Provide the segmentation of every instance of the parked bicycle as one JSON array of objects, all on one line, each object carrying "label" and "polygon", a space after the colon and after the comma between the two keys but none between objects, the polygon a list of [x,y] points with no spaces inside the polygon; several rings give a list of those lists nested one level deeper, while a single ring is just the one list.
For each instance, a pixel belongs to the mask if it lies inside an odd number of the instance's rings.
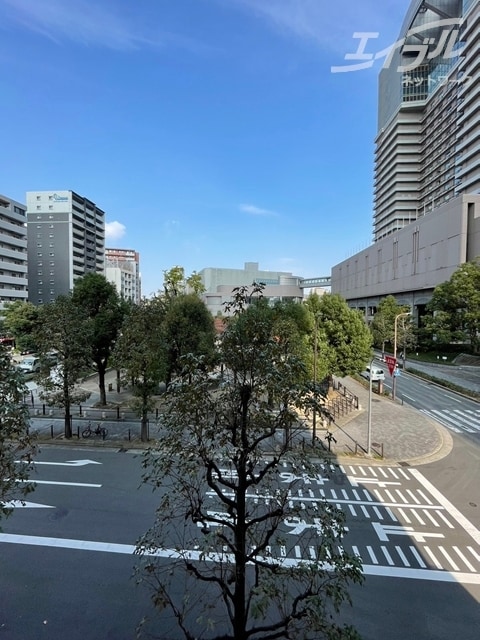
[{"label": "parked bicycle", "polygon": [[102,427],[100,423],[98,423],[95,429],[92,428],[91,421],[89,421],[87,426],[82,432],[82,437],[87,438],[91,436],[101,436],[104,441],[107,436],[109,431],[106,428]]}]

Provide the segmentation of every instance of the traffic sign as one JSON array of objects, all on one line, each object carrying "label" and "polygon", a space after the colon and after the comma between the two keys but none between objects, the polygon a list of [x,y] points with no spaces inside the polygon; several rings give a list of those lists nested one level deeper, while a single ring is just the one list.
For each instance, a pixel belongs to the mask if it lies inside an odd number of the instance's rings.
[{"label": "traffic sign", "polygon": [[390,375],[392,376],[396,366],[397,360],[395,357],[386,355],[385,357],[385,361],[387,364]]}]

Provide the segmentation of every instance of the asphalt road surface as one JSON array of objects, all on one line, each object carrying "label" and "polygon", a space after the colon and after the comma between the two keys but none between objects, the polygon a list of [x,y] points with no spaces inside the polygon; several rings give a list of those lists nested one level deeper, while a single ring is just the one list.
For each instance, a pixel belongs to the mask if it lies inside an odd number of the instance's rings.
[{"label": "asphalt road surface", "polygon": [[[4,522],[0,540],[2,606],[0,610],[0,638],[11,640],[63,639],[76,640],[134,639],[138,622],[152,612],[147,591],[136,586],[131,574],[138,560],[132,555],[136,539],[152,524],[156,498],[149,488],[141,485],[140,456],[109,450],[45,447],[38,458],[33,479],[38,483],[26,507],[16,507],[13,516]],[[477,640],[480,621],[480,534],[477,527],[451,500],[457,498],[457,492],[448,497],[434,485],[439,469],[428,477],[423,469],[351,464],[343,464],[331,480],[325,478],[320,467],[318,477],[297,481],[291,499],[300,502],[326,499],[346,511],[349,531],[343,546],[362,557],[367,584],[353,590],[354,608],[345,611],[344,618],[357,626],[366,640],[392,639],[439,640],[457,638]],[[316,548],[302,545],[302,535],[319,524],[299,519],[283,523],[286,543],[271,552],[294,563],[316,557]],[[292,470],[284,466],[279,475],[280,483],[292,481]],[[182,637],[171,631],[165,637],[163,626],[156,627],[158,637],[172,640]],[[215,497],[207,493],[213,511],[218,507]],[[254,494],[252,500],[265,500],[270,497]]]}]

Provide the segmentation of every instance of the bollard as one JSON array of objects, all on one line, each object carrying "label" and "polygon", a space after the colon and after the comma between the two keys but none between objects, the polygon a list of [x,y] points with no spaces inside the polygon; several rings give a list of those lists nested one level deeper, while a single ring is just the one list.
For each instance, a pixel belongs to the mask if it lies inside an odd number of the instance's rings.
[{"label": "bollard", "polygon": [[129,427],[128,432],[128,440],[131,441],[131,431]]},{"label": "bollard", "polygon": [[45,404],[42,405],[43,414],[45,417],[46,413],[46,409]]},{"label": "bollard", "polygon": [[53,416],[53,409],[50,409],[49,412],[49,416]]},{"label": "bollard", "polygon": [[53,428],[53,424],[50,425],[51,435],[51,439],[55,438],[54,437]]},{"label": "bollard", "polygon": [[102,412],[102,419],[105,420],[106,418],[106,412],[104,412],[106,411]]},{"label": "bollard", "polygon": [[79,415],[82,416],[82,407],[80,403],[79,408]]},{"label": "bollard", "polygon": [[122,412],[121,414],[121,418],[124,422],[125,418],[125,412]]},{"label": "bollard", "polygon": [[116,410],[117,412],[117,420],[121,419],[120,418],[120,409],[118,405]]},{"label": "bollard", "polygon": [[38,415],[36,416],[40,415],[40,409],[37,408],[35,411],[35,415]]},{"label": "bollard", "polygon": [[156,411],[156,419],[158,419],[158,415],[159,411],[157,406]]},{"label": "bollard", "polygon": [[83,415],[86,419],[87,417],[87,411],[84,411]]}]

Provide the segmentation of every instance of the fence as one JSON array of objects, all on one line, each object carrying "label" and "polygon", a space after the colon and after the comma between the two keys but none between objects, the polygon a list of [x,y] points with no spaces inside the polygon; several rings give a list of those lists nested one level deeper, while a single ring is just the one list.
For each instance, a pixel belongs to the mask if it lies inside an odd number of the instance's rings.
[{"label": "fence", "polygon": [[334,380],[333,385],[334,390],[340,395],[328,400],[327,407],[335,421],[340,416],[348,415],[350,412],[359,408],[359,398],[352,393],[339,381]]}]

